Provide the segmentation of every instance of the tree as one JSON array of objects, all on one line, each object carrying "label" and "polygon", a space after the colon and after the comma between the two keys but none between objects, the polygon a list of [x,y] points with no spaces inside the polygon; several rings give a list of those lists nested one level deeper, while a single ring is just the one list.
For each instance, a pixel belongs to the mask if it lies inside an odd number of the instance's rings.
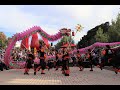
[{"label": "tree", "polygon": [[74,41],[70,35],[70,37],[66,36],[65,36],[55,45],[55,49],[59,49],[63,44],[63,43],[67,43],[70,42],[74,44]]},{"label": "tree", "polygon": [[117,42],[118,41],[119,43],[120,39],[120,15],[119,13],[116,19],[117,20],[112,20],[112,24],[109,29],[108,33],[109,37],[109,42]]},{"label": "tree", "polygon": [[2,32],[0,32],[0,47],[4,48],[5,47],[7,46],[7,42],[8,42],[6,35]]},{"label": "tree", "polygon": [[98,31],[96,33],[95,38],[97,42],[108,42],[108,40],[109,36],[105,33],[103,33],[103,29],[102,29],[99,27]]}]

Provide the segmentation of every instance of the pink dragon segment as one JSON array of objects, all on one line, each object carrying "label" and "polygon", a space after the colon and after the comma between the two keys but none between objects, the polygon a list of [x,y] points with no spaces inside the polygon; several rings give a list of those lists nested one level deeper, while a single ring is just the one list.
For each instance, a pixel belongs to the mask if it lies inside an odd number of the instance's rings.
[{"label": "pink dragon segment", "polygon": [[[16,35],[12,36],[12,40],[11,41],[6,49],[6,50],[4,58],[6,65],[8,65],[9,67],[11,59],[10,58],[11,51],[17,41],[22,40],[27,37],[28,37],[37,32],[43,37],[49,40],[50,41],[55,41],[61,38],[63,38],[61,37],[67,33],[65,32],[67,32],[69,31],[65,28],[61,29],[58,33],[54,35],[50,35],[48,34],[44,31],[38,26],[35,26],[23,32],[15,34]],[[94,44],[85,48],[80,49],[78,50],[82,53],[84,53],[89,49],[93,49],[95,47],[104,47],[106,45],[110,45],[111,46],[120,44],[120,42],[106,43],[102,43],[98,42]],[[75,53],[77,50],[73,50],[75,51],[71,51]]]},{"label": "pink dragon segment", "polygon": [[11,51],[17,41],[24,39],[26,37],[28,37],[33,34],[37,32],[41,34],[40,35],[46,38],[50,41],[55,41],[61,38],[62,36],[61,32],[58,32],[58,33],[54,35],[50,35],[48,34],[44,31],[38,26],[35,26],[23,32],[15,34],[16,35],[12,36],[12,41],[11,41],[6,49],[5,55],[4,58],[6,65],[8,65],[9,67],[10,60],[11,62],[10,57]]}]

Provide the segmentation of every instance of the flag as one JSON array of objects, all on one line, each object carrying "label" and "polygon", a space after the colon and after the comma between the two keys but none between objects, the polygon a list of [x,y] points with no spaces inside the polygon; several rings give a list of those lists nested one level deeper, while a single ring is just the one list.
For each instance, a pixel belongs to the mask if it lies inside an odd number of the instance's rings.
[{"label": "flag", "polygon": [[47,47],[49,47],[48,39],[43,37],[42,35],[42,38]]}]

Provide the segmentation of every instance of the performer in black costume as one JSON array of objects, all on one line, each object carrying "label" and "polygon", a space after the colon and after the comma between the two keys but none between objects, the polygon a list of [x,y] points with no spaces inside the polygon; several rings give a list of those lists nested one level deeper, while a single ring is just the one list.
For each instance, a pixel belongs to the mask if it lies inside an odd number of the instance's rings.
[{"label": "performer in black costume", "polygon": [[112,57],[111,63],[116,74],[118,74],[119,71],[120,73],[120,48],[116,49],[115,49],[113,54]]},{"label": "performer in black costume", "polygon": [[33,63],[34,55],[32,54],[28,54],[28,59],[26,61],[24,74],[30,75],[28,74],[30,73],[28,73],[30,69],[31,67],[32,69],[32,65],[34,62]]},{"label": "performer in black costume", "polygon": [[46,64],[45,60],[46,56],[45,57],[44,47],[40,47],[42,48],[37,52],[39,53],[40,65],[36,70],[35,75],[37,71],[41,69],[40,68],[42,69],[41,74],[45,74],[44,71],[45,67],[46,69]]},{"label": "performer in black costume", "polygon": [[36,71],[39,66],[40,63],[39,60],[40,62],[39,57],[36,57],[34,61],[34,75],[36,75]]},{"label": "performer in black costume", "polygon": [[113,55],[114,52],[113,51],[110,47],[111,46],[107,45],[106,46],[105,52],[106,50],[105,57],[105,61],[106,65],[111,65],[111,62]]}]

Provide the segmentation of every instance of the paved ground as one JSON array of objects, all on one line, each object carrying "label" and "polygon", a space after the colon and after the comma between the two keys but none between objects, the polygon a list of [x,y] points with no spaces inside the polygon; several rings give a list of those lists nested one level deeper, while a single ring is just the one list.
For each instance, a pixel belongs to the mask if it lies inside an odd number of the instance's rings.
[{"label": "paved ground", "polygon": [[85,68],[84,71],[78,71],[80,70],[76,67],[70,67],[71,73],[70,71],[70,76],[63,76],[61,73],[61,69],[60,69],[57,71],[56,71],[53,69],[49,70],[51,71],[45,70],[46,74],[41,76],[40,71],[39,71],[35,77],[33,74],[33,70],[30,70],[30,75],[25,75],[23,74],[24,70],[22,69],[15,69],[0,71],[0,85],[120,85],[120,73],[117,74],[117,75],[112,71],[103,69],[102,71],[98,68],[94,68],[94,71],[92,72],[88,71],[90,70],[89,68]]}]

